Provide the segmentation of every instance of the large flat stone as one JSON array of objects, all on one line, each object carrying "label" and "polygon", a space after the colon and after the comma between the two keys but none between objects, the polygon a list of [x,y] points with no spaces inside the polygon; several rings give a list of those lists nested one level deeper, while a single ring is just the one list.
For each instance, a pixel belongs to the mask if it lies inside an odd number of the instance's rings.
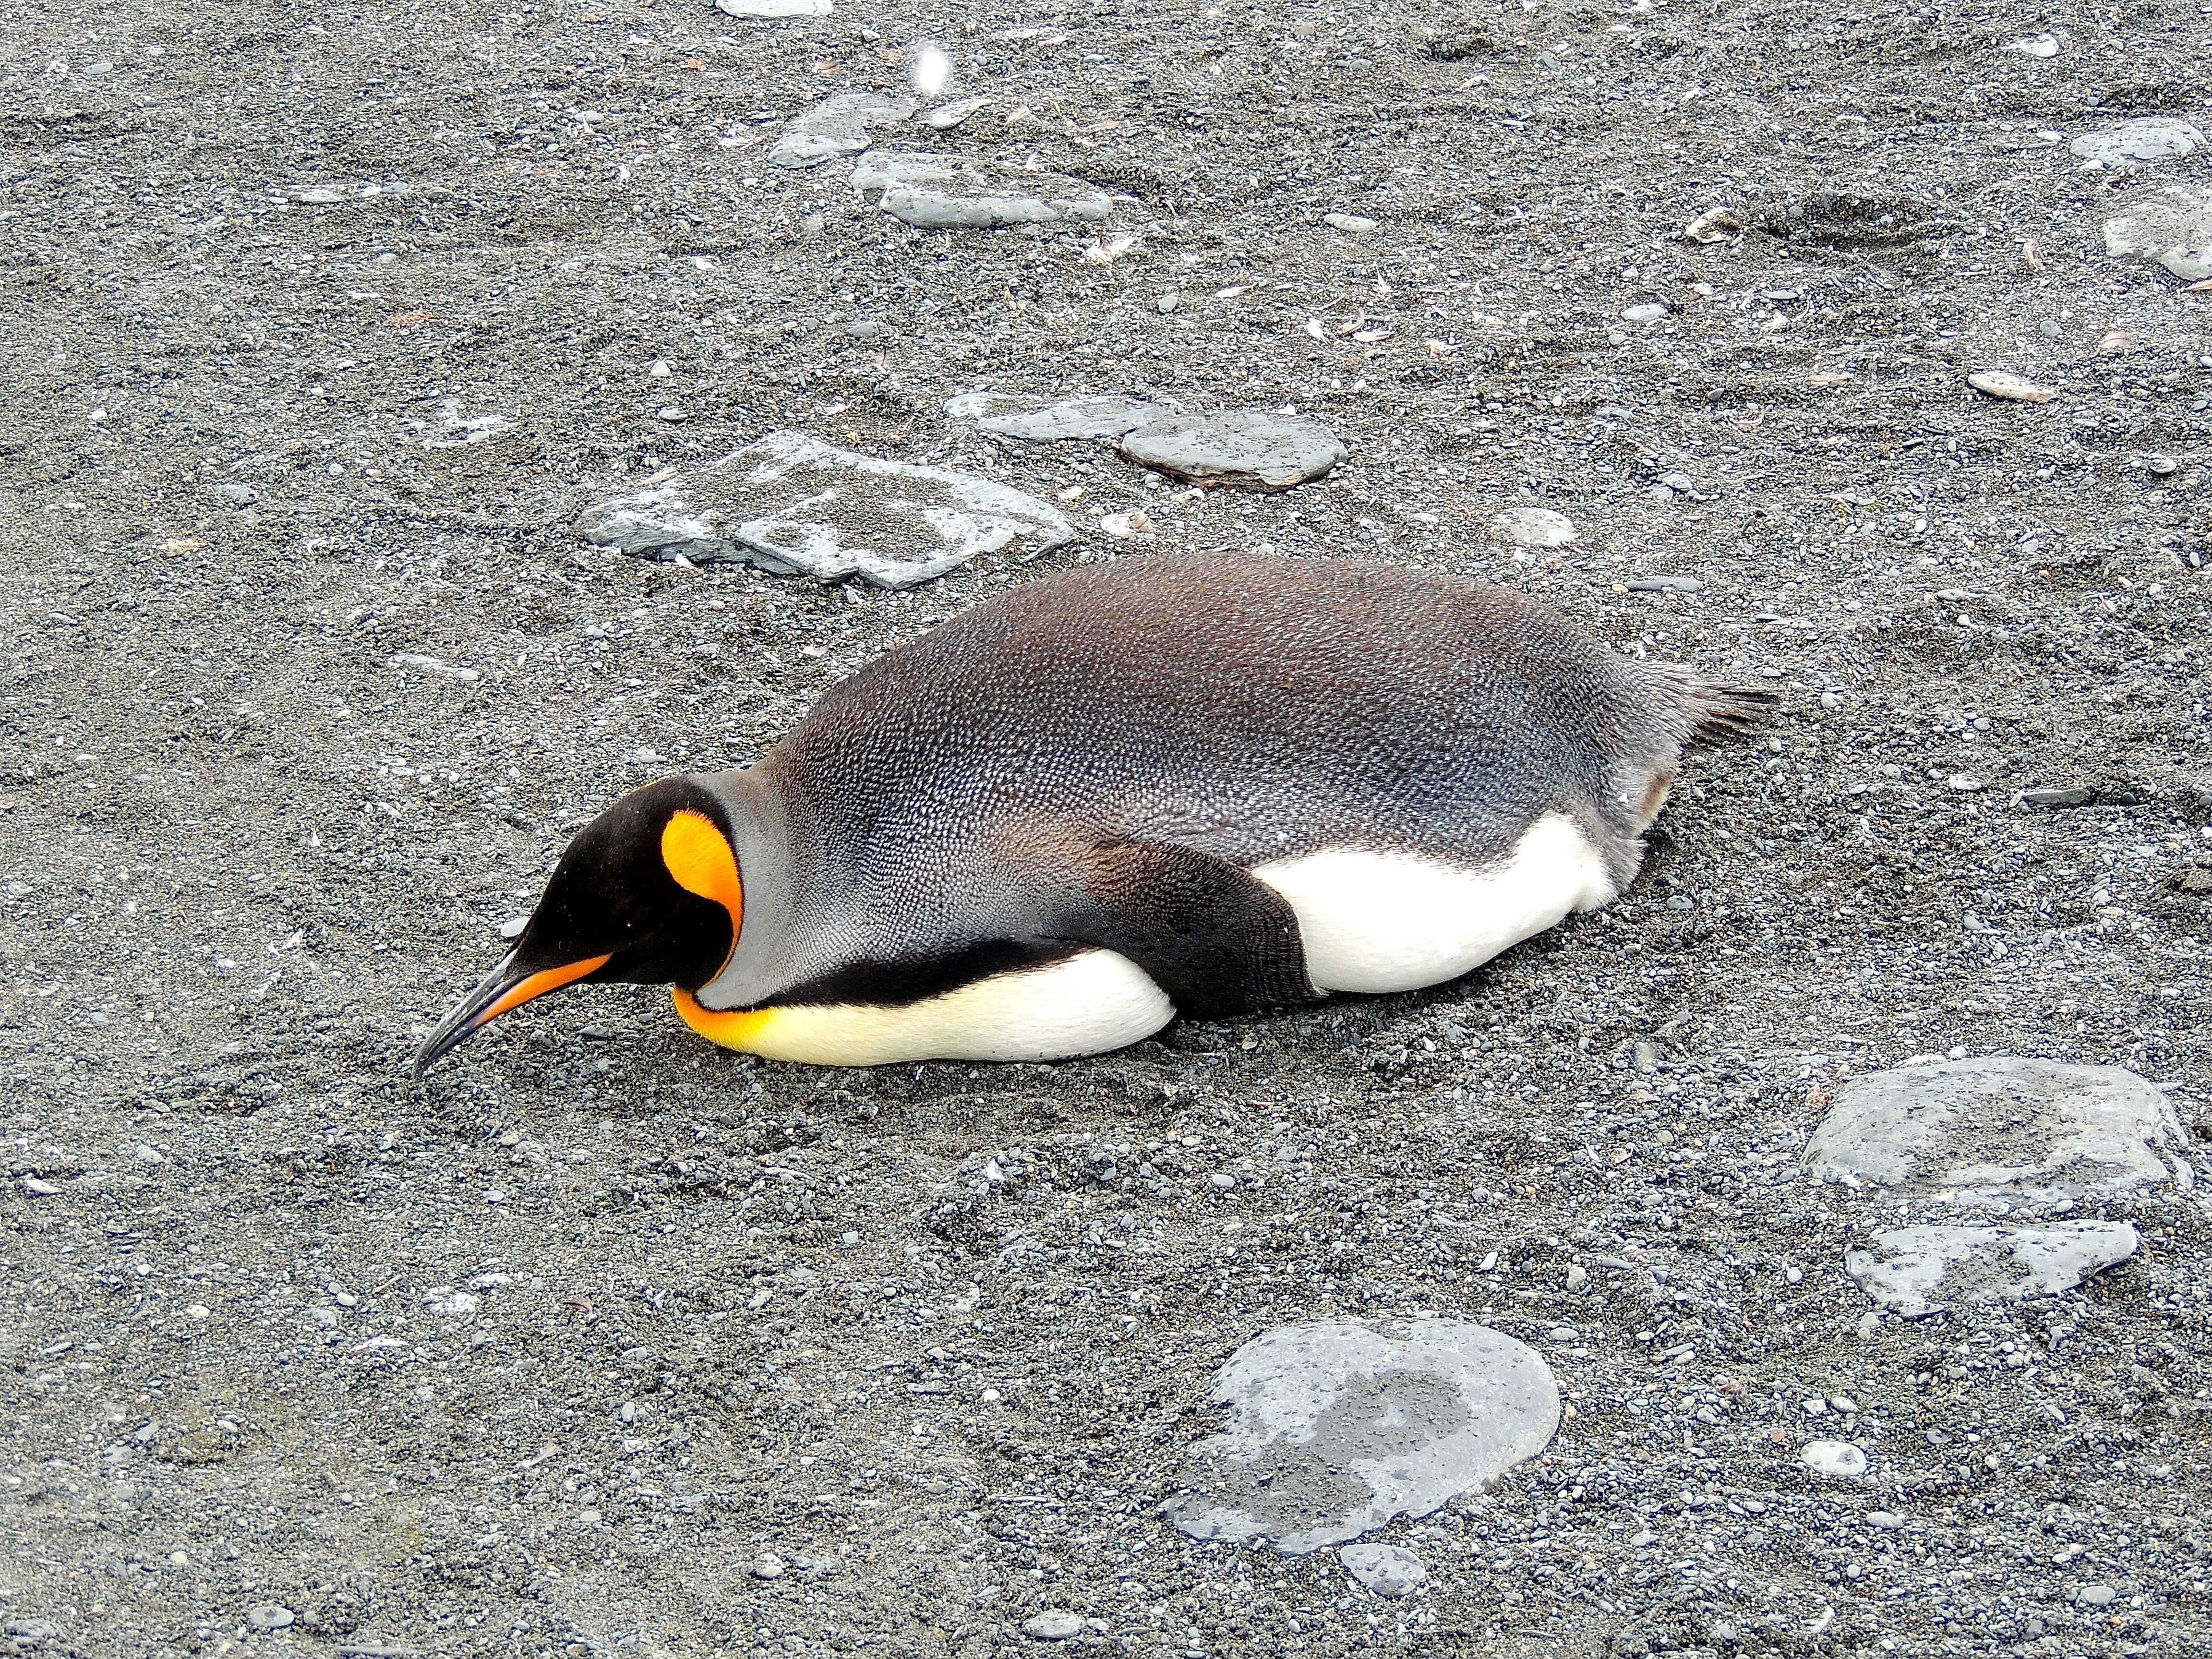
[{"label": "large flat stone", "polygon": [[1033,555],[1073,540],[1076,529],[1053,505],[1006,485],[939,467],[901,463],[843,450],[799,433],[774,431],[727,457],[586,510],[577,530],[587,541],[651,556],[679,553],[694,562],[741,561],[778,574],[805,573],[827,581],[854,576],[890,589],[913,586],[984,554],[1026,540]]},{"label": "large flat stone", "polygon": [[1192,1492],[1162,1506],[1175,1526],[1194,1538],[1266,1543],[1294,1555],[1352,1540],[1401,1516],[1420,1516],[1541,1451],[1557,1427],[1559,1395],[1549,1370],[1533,1349],[1484,1326],[1444,1319],[1420,1319],[1378,1328],[1345,1322],[1284,1327],[1251,1339],[1224,1365],[1209,1397],[1231,1413],[1224,1429],[1189,1449],[1182,1478]]},{"label": "large flat stone", "polygon": [[1806,1164],[1817,1179],[1942,1201],[2024,1212],[2125,1196],[2155,1186],[2194,1182],[2179,1120],[2166,1097],[2142,1078],[2118,1067],[2074,1066],[2018,1057],[1991,1057],[1906,1067],[1858,1077],[1841,1085],[1807,1148]]},{"label": "large flat stone", "polygon": [[1329,428],[1311,419],[1261,410],[1236,410],[1201,415],[1175,416],[1132,430],[1121,439],[1121,451],[1130,460],[1190,482],[1271,491],[1283,490],[1323,474],[1346,458],[1349,451]]},{"label": "large flat stone", "polygon": [[2140,1246],[2136,1229],[2124,1221],[2052,1222],[2036,1226],[1911,1226],[1877,1233],[1869,1249],[1847,1251],[1845,1269],[1875,1302],[1911,1319],[1946,1309],[2057,1293],[2073,1288],[2088,1275],[2130,1258]]},{"label": "large flat stone", "polygon": [[2212,277],[2212,191],[2196,185],[2175,185],[2135,203],[2104,223],[2103,234],[2107,252],[2114,256],[2139,256],[2149,258],[2185,281],[2196,282]]},{"label": "large flat stone", "polygon": [[915,100],[866,92],[836,94],[791,119],[766,156],[767,165],[787,168],[805,168],[836,156],[855,155],[867,149],[871,143],[870,128],[906,120],[919,106]]},{"label": "large flat stone", "polygon": [[1060,220],[1102,220],[1110,207],[1109,193],[1085,181],[1050,172],[1031,172],[1006,164],[974,161],[963,157],[902,152],[870,152],[856,165],[851,181],[855,191],[878,192],[878,204],[894,217],[921,228],[972,228]]}]

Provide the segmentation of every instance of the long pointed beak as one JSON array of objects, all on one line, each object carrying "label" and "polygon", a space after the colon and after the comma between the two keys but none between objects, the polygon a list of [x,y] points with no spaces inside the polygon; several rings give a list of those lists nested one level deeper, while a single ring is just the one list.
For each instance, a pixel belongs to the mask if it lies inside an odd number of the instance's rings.
[{"label": "long pointed beak", "polygon": [[536,972],[520,973],[514,967],[516,952],[510,952],[440,1024],[417,1051],[411,1066],[417,1079],[446,1054],[485,1024],[520,1006],[587,975],[606,963],[611,956],[603,955]]}]

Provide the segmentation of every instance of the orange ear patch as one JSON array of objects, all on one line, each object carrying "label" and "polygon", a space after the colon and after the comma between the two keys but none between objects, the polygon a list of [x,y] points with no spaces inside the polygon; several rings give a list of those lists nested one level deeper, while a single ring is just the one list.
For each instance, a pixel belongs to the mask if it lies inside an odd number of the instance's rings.
[{"label": "orange ear patch", "polygon": [[734,852],[719,828],[702,813],[687,809],[672,813],[660,836],[662,860],[672,878],[685,890],[723,905],[731,920],[732,951],[742,927],[744,906],[742,883]]}]

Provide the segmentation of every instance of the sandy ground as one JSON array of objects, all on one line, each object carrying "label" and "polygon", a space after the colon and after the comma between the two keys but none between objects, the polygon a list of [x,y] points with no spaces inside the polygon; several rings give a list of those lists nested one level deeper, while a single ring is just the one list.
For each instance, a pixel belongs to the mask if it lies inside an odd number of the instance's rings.
[{"label": "sandy ground", "polygon": [[[1156,1654],[2191,1654],[2209,1644],[2205,1218],[2172,1194],[2109,1206],[2144,1230],[2142,1255],[2065,1297],[1913,1323],[1870,1317],[1839,1258],[1878,1217],[1796,1169],[1826,1087],[1920,1054],[2013,1052],[2129,1066],[2206,1109],[2207,757],[2203,296],[2101,249],[2104,213],[2154,184],[2204,180],[2202,154],[2132,179],[2081,170],[2063,139],[2205,104],[2205,21],[2193,6],[1826,9],[1792,4],[920,7],[841,2],[833,18],[760,26],[675,3],[196,9],[21,8],[0,51],[0,606],[8,635],[0,783],[0,1060],[7,1082],[0,1612],[18,1649],[58,1654],[1015,1653],[1043,1609],[1088,1620],[1071,1648]],[[851,667],[1027,572],[990,559],[907,596],[644,563],[576,544],[580,507],[777,425],[1153,518],[1147,543],[1090,534],[1043,563],[1223,545],[1405,561],[1522,586],[1618,644],[1781,694],[1769,738],[1698,758],[1632,893],[1447,988],[1213,1026],[1068,1066],[810,1072],[708,1052],[648,992],[577,994],[503,1022],[417,1088],[402,1063],[589,813],[640,780],[744,762]],[[1387,1538],[1423,1556],[1431,1586],[1407,1601],[1358,1591],[1334,1561],[1192,1545],[1154,1517],[1226,1354],[1279,1322],[1425,1310],[1476,1316],[1544,1351],[1575,1411],[1540,1462]],[[841,170],[763,167],[780,124],[833,89],[899,88],[924,35],[990,107],[927,146],[1052,167],[1110,185],[1131,252],[1088,263],[1085,231],[912,232],[854,198]],[[940,412],[974,389],[1152,392],[1196,408],[1291,404],[1334,426],[1352,459],[1286,495],[1187,497],[1088,445],[1000,446]],[[1837,1396],[1872,1462],[1863,1482],[1819,1482],[1796,1456]],[[1493,513],[1539,503],[1571,514],[1582,539],[1534,556],[1484,541]],[[1979,399],[1962,377],[1996,367],[2055,389],[2044,404]],[[1649,572],[1694,574],[1698,592],[1628,592]]]}]

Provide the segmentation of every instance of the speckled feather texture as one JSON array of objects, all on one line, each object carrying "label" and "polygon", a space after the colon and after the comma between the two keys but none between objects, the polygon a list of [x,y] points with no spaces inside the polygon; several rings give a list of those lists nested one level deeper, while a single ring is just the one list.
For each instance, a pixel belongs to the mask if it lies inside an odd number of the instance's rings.
[{"label": "speckled feather texture", "polygon": [[710,779],[739,818],[749,927],[710,1003],[746,1006],[838,969],[855,951],[935,953],[975,938],[1048,935],[1060,921],[1073,872],[1099,847],[1134,840],[1191,848],[1245,868],[1328,847],[1404,850],[1479,869],[1498,863],[1541,815],[1563,811],[1584,829],[1620,887],[1641,861],[1640,835],[1692,738],[1751,717],[1753,700],[1611,652],[1553,611],[1507,591],[1386,564],[1218,554],[1083,568],[1027,584],[887,654],[838,686],[753,771]]}]

